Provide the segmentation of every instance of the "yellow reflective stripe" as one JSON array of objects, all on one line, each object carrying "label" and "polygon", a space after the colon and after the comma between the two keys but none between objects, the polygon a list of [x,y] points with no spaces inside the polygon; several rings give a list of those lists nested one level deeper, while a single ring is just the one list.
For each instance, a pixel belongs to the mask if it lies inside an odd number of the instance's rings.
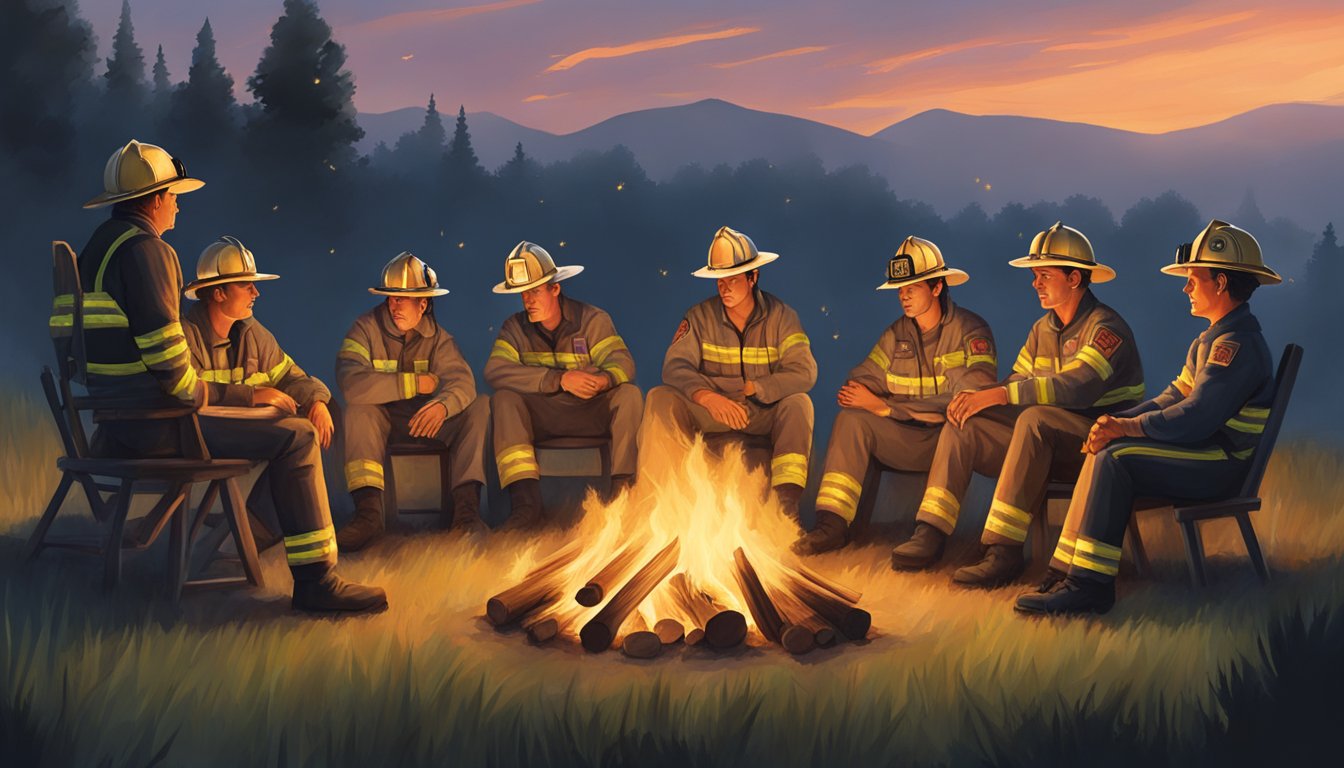
[{"label": "yellow reflective stripe", "polygon": [[[87,328],[123,328],[129,325],[127,317],[120,314],[112,315],[86,314],[83,319],[83,325]],[[49,328],[73,327],[73,315],[51,315],[49,322]]]},{"label": "yellow reflective stripe", "polygon": [[403,399],[410,399],[416,396],[417,392],[417,384],[416,379],[417,375],[413,373],[402,373],[400,376],[402,393]]},{"label": "yellow reflective stripe", "polygon": [[1031,514],[1022,509],[996,498],[992,502],[990,510],[990,515],[997,514],[1001,515],[1007,519],[1020,523],[1025,526],[1030,524],[1032,518]]},{"label": "yellow reflective stripe", "polygon": [[776,347],[728,347],[702,342],[702,358],[707,361],[723,364],[747,364],[766,365],[779,361],[780,353]]},{"label": "yellow reflective stripe", "polygon": [[128,363],[102,363],[90,362],[86,363],[86,369],[88,373],[103,375],[120,376],[147,372],[147,368],[143,362],[136,361]]},{"label": "yellow reflective stripe", "polygon": [[165,362],[187,354],[189,350],[185,340],[182,340],[172,346],[159,352],[151,354],[142,353],[142,360],[146,365],[151,367],[156,366]]},{"label": "yellow reflective stripe", "polygon": [[592,360],[600,366],[602,361],[613,351],[617,349],[627,349],[626,345],[622,337],[618,335],[612,335],[601,340],[592,347],[590,354]]},{"label": "yellow reflective stripe", "polygon": [[175,321],[149,333],[133,337],[137,345],[142,350],[161,344],[174,336],[185,336],[180,322]]},{"label": "yellow reflective stripe", "polygon": [[93,289],[93,293],[103,293],[103,280],[104,274],[110,262],[110,259],[113,254],[121,245],[132,237],[143,233],[139,228],[132,226],[129,230],[121,235],[112,242],[105,254],[96,273]]},{"label": "yellow reflective stripe", "polygon": [[1071,561],[1071,566],[1078,567],[1108,576],[1114,576],[1118,574],[1118,563],[1114,564],[1101,562],[1081,553],[1075,553]]},{"label": "yellow reflective stripe", "polygon": [[1111,456],[1120,457],[1134,455],[1166,458],[1196,460],[1225,460],[1228,456],[1221,448],[1215,447],[1203,449],[1190,449],[1186,448],[1146,445],[1139,444],[1122,446],[1111,451]]},{"label": "yellow reflective stripe", "polygon": [[170,394],[183,400],[190,401],[194,400],[194,395],[198,377],[196,370],[192,366],[188,365],[185,371],[172,390]]},{"label": "yellow reflective stripe", "polygon": [[604,371],[611,375],[616,384],[630,382],[630,378],[618,363],[610,363],[599,367]]},{"label": "yellow reflective stripe", "polygon": [[241,367],[230,369],[206,369],[198,372],[199,378],[208,382],[229,384],[230,383],[242,383],[242,377],[243,369]]},{"label": "yellow reflective stripe", "polygon": [[1128,387],[1122,387],[1108,391],[1094,403],[1094,406],[1104,406],[1126,401],[1131,400],[1141,400],[1145,392],[1145,386],[1142,382]]},{"label": "yellow reflective stripe", "polygon": [[496,462],[501,466],[511,463],[518,460],[535,461],[535,452],[532,445],[528,444],[518,444],[520,445],[510,446],[496,453]]},{"label": "yellow reflective stripe", "polygon": [[890,364],[890,359],[879,346],[874,346],[868,355],[868,359],[874,362],[879,368],[884,369],[888,368]]},{"label": "yellow reflective stripe", "polygon": [[1108,360],[1103,356],[1099,350],[1089,345],[1081,348],[1076,355],[1076,359],[1081,360],[1094,369],[1103,380],[1109,379],[1114,373],[1113,368]]},{"label": "yellow reflective stripe", "polygon": [[1236,418],[1232,418],[1225,422],[1226,426],[1237,431],[1250,434],[1262,434],[1266,425],[1262,423],[1258,424],[1254,424],[1242,421]]},{"label": "yellow reflective stripe", "polygon": [[271,382],[266,373],[258,372],[249,376],[241,382],[244,385],[256,387],[258,386],[269,385]]},{"label": "yellow reflective stripe", "polygon": [[342,353],[351,352],[367,361],[371,361],[371,355],[368,349],[364,345],[353,339],[347,337],[343,341],[339,351]]},{"label": "yellow reflective stripe", "polygon": [[1053,380],[1048,378],[1035,378],[1035,385],[1038,404],[1051,404],[1054,402],[1053,389]]},{"label": "yellow reflective stripe", "polygon": [[492,358],[502,358],[510,361],[516,363],[520,362],[519,354],[516,348],[508,342],[502,339],[497,339],[494,343],[490,356]]},{"label": "yellow reflective stripe", "polygon": [[74,298],[73,294],[59,294],[54,297],[52,307],[54,313],[61,308],[73,308],[74,302]]},{"label": "yellow reflective stripe", "polygon": [[887,378],[888,384],[892,389],[893,393],[898,393],[895,388],[900,387],[905,389],[912,393],[918,392],[922,390],[936,390],[946,384],[946,378],[940,375],[931,377],[909,377],[888,373]]},{"label": "yellow reflective stripe", "polygon": [[365,459],[347,462],[344,468],[347,489],[352,490],[362,487],[369,486],[381,489],[384,487],[384,468],[380,462]]},{"label": "yellow reflective stripe", "polygon": [[782,466],[789,465],[801,465],[805,467],[807,464],[807,458],[801,454],[797,453],[785,453],[774,457],[771,463],[772,469]]},{"label": "yellow reflective stripe", "polygon": [[521,479],[527,477],[539,477],[539,467],[535,462],[529,461],[519,461],[514,463],[506,470],[500,470],[500,480],[501,486],[506,486],[517,479]]},{"label": "yellow reflective stripe", "polygon": [[1053,555],[1052,559],[1060,561],[1067,566],[1072,563],[1076,541],[1072,538],[1061,535]]},{"label": "yellow reflective stripe", "polygon": [[1240,460],[1245,460],[1250,458],[1253,454],[1255,450],[1255,446],[1244,450],[1233,452],[1229,455],[1233,458]]},{"label": "yellow reflective stripe", "polygon": [[1059,367],[1057,359],[1049,357],[1037,356],[1033,362],[1033,369],[1039,369],[1051,372],[1057,372]]},{"label": "yellow reflective stripe", "polygon": [[964,351],[956,351],[939,356],[935,356],[933,360],[935,365],[941,364],[946,368],[960,367],[966,365],[966,356]]},{"label": "yellow reflective stripe", "polygon": [[801,344],[811,344],[805,333],[800,332],[788,336],[779,344],[778,353],[781,356],[794,346]]},{"label": "yellow reflective stripe", "polygon": [[294,362],[290,356],[285,354],[281,362],[269,370],[266,374],[272,384],[277,384],[289,370],[293,367]]},{"label": "yellow reflective stripe", "polygon": [[1005,520],[992,516],[986,520],[985,526],[986,530],[996,533],[1017,542],[1024,542],[1027,537],[1027,529],[1016,526]]},{"label": "yellow reflective stripe", "polygon": [[1177,389],[1188,395],[1193,388],[1194,382],[1194,377],[1188,366],[1183,366],[1182,370],[1178,377],[1173,383]]},{"label": "yellow reflective stripe", "polygon": [[530,365],[550,367],[563,367],[571,369],[577,368],[587,361],[581,356],[574,353],[558,352],[522,352],[521,357],[521,362],[526,365]]},{"label": "yellow reflective stripe", "polygon": [[429,367],[429,361],[426,359],[418,359],[413,361],[413,372],[418,373],[428,373]]},{"label": "yellow reflective stripe", "polygon": [[781,353],[774,347],[742,347],[742,359],[744,363],[758,365],[768,365],[778,361],[780,359]]},{"label": "yellow reflective stripe", "polygon": [[829,510],[838,515],[851,524],[855,518],[857,510],[857,501],[845,495],[844,490],[833,487],[824,487],[819,491],[816,502],[816,508]]},{"label": "yellow reflective stripe", "polygon": [[1239,410],[1239,415],[1248,418],[1267,419],[1271,412],[1271,408],[1264,408],[1247,406]]},{"label": "yellow reflective stripe", "polygon": [[1075,544],[1075,554],[1081,553],[1117,561],[1121,558],[1121,548],[1084,537],[1079,537]]},{"label": "yellow reflective stripe", "polygon": [[997,368],[997,358],[993,355],[971,355],[966,360],[965,364],[968,367],[978,364],[986,364]]},{"label": "yellow reflective stripe", "polygon": [[1029,376],[1033,373],[1032,364],[1032,358],[1025,347],[1020,352],[1014,364],[1013,370],[1025,376]]},{"label": "yellow reflective stripe", "polygon": [[383,373],[397,373],[399,364],[398,360],[374,359],[370,361],[375,371]]},{"label": "yellow reflective stripe", "polygon": [[955,526],[959,512],[960,502],[948,490],[930,485],[925,491],[918,510],[928,512],[942,519]]},{"label": "yellow reflective stripe", "polygon": [[1021,402],[1020,385],[1023,383],[1020,381],[1007,382],[1005,387],[1009,403],[1017,406]]},{"label": "yellow reflective stripe", "polygon": [[293,566],[309,564],[329,560],[337,554],[337,545],[334,539],[320,548],[301,552],[287,552],[287,564]]},{"label": "yellow reflective stripe", "polygon": [[847,489],[836,485],[829,485],[824,480],[818,492],[818,504],[821,504],[823,499],[829,499],[840,505],[842,509],[852,509],[856,507],[858,502],[858,496]]},{"label": "yellow reflective stripe", "polygon": [[837,485],[846,488],[857,496],[861,494],[863,489],[861,483],[851,476],[846,473],[833,471],[825,473],[821,481],[822,485],[831,484]]},{"label": "yellow reflective stripe", "polygon": [[295,547],[308,545],[328,540],[334,538],[334,527],[329,525],[321,529],[309,532],[284,537],[284,543],[286,547]]}]

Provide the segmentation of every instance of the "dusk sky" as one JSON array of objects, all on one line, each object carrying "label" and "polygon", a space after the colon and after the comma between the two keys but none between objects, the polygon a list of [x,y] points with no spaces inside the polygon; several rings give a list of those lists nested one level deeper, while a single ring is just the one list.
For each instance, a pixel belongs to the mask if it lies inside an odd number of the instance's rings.
[{"label": "dusk sky", "polygon": [[[1265,105],[1286,102],[1344,103],[1344,3],[1339,0],[1133,0],[1074,3],[1057,0],[946,0],[940,3],[837,0],[823,3],[615,0],[320,0],[318,6],[346,51],[357,82],[356,107],[367,113],[423,105],[434,91],[442,111],[488,111],[555,134],[578,130],[615,114],[715,97],[756,109],[794,115],[869,134],[926,109],[943,108],[974,114],[1012,114],[1082,122],[1144,132],[1161,132],[1209,123]],[[134,27],[148,64],[161,43],[174,81],[185,79],[196,32],[209,14],[222,62],[237,84],[241,101],[252,100],[244,87],[269,39],[269,29],[283,9],[281,0],[234,0],[222,6],[209,0],[131,0]],[[101,57],[107,58],[122,0],[82,0],[79,13],[93,25]]]}]

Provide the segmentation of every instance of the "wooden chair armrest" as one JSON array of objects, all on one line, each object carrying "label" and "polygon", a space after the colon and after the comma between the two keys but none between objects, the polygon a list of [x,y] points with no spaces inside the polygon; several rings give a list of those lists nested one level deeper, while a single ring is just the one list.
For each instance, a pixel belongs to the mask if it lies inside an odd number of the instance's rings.
[{"label": "wooden chair armrest", "polygon": [[1185,522],[1226,517],[1239,513],[1259,510],[1261,506],[1261,499],[1256,497],[1242,497],[1208,502],[1201,502],[1186,506],[1182,505],[1175,506],[1174,512],[1177,522]]}]

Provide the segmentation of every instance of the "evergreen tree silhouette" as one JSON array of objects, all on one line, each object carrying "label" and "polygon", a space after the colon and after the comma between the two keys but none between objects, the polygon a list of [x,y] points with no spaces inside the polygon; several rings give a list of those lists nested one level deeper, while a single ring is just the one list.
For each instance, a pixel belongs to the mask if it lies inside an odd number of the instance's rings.
[{"label": "evergreen tree silhouette", "polygon": [[[1306,277],[1311,291],[1322,296],[1334,296],[1344,277],[1344,247],[1340,246],[1333,223],[1328,223],[1322,234],[1320,241],[1316,243],[1306,267]],[[1317,308],[1324,310],[1324,306]]]},{"label": "evergreen tree silhouette", "polygon": [[155,121],[160,121],[165,118],[170,105],[172,93],[172,86],[169,73],[161,44],[157,48],[156,58],[152,70],[152,77],[153,87],[150,97],[151,113]]},{"label": "evergreen tree silhouette", "polygon": [[411,176],[422,177],[426,175],[426,170],[432,171],[442,159],[445,150],[444,145],[446,135],[441,116],[437,110],[434,95],[430,94],[423,124],[418,130],[404,134],[398,139],[392,158],[392,166],[395,172]]},{"label": "evergreen tree silhouette", "polygon": [[199,159],[209,154],[232,151],[236,141],[238,117],[233,89],[234,81],[217,60],[216,45],[211,24],[207,17],[197,35],[187,81],[173,93],[169,119],[170,133],[179,152]]},{"label": "evergreen tree silhouette", "polygon": [[110,106],[116,109],[129,111],[139,109],[146,96],[144,55],[135,40],[129,0],[123,0],[119,24],[112,45],[112,55],[107,61],[107,69],[104,75]]},{"label": "evergreen tree silhouette", "polygon": [[483,172],[471,143],[464,106],[460,106],[455,126],[454,134],[451,140],[445,160],[446,170],[450,183],[461,184],[470,184],[481,179]]},{"label": "evergreen tree silhouette", "polygon": [[262,109],[248,125],[251,154],[258,167],[276,172],[276,178],[289,178],[303,186],[322,176],[325,184],[353,166],[356,158],[354,145],[365,133],[358,125],[353,100],[355,87],[353,74],[346,68],[345,48],[332,39],[331,29],[310,0],[284,0],[284,12],[271,29],[270,44],[265,50],[255,72],[248,80],[248,86]]}]

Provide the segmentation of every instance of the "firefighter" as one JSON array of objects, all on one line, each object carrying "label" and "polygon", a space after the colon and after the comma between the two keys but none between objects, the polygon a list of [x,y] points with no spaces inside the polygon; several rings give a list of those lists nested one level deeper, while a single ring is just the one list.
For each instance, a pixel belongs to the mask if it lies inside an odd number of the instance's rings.
[{"label": "firefighter", "polygon": [[769,435],[772,443],[771,486],[784,511],[796,518],[799,500],[806,485],[813,426],[813,405],[807,393],[816,382],[817,368],[809,342],[796,312],[776,297],[759,289],[759,267],[777,260],[778,254],[759,251],[749,236],[724,226],[713,235],[706,266],[694,272],[692,276],[716,280],[717,295],[691,307],[681,321],[665,356],[662,374],[664,384],[648,392],[647,418],[671,424],[682,434],[735,432],[753,435]]},{"label": "firefighter", "polygon": [[[212,405],[248,407],[255,403],[273,406],[288,416],[301,414],[313,425],[320,448],[329,448],[335,426],[329,409],[330,391],[322,381],[308,374],[282,349],[273,334],[253,316],[253,304],[260,294],[256,282],[277,279],[277,275],[258,273],[253,254],[236,238],[225,236],[205,248],[198,259],[196,279],[186,285],[183,295],[194,303],[184,319],[183,328],[199,378],[223,385],[223,396]],[[248,509],[267,520],[274,518],[270,492],[275,480],[269,470],[259,477],[248,498]],[[254,523],[254,533],[260,550],[278,542],[276,535]]]},{"label": "firefighter", "polygon": [[987,546],[983,561],[957,570],[953,580],[967,586],[990,587],[1015,579],[1024,568],[1023,547],[1031,517],[1042,502],[1050,479],[1073,482],[1082,464],[1080,448],[1095,417],[1139,402],[1144,394],[1142,368],[1132,332],[1120,315],[1097,300],[1089,285],[1114,279],[1114,270],[1096,261],[1091,244],[1082,233],[1059,222],[1034,237],[1027,256],[1008,262],[1014,267],[1032,269],[1032,286],[1047,313],[1034,324],[1009,376],[999,384],[974,392],[959,392],[949,405],[911,539],[892,550],[893,568],[923,569],[937,562],[956,523],[972,472],[998,477],[982,540]]},{"label": "firefighter", "polygon": [[845,546],[870,460],[901,471],[928,472],[947,407],[955,393],[969,389],[981,389],[997,381],[997,365],[992,331],[981,317],[951,302],[950,286],[963,284],[970,278],[965,271],[947,267],[940,249],[927,239],[908,236],[888,263],[887,280],[876,290],[897,290],[904,315],[884,331],[867,357],[854,368],[836,398],[841,408],[833,427],[816,504],[816,527],[794,544],[794,552],[811,555]]},{"label": "firefighter", "polygon": [[1175,261],[1160,272],[1184,278],[1191,314],[1208,321],[1209,327],[1193,341],[1179,376],[1159,395],[1129,409],[1099,418],[1090,430],[1085,447],[1088,455],[1073,495],[1063,529],[1046,578],[1038,591],[1019,596],[1016,607],[1022,613],[1051,614],[1105,613],[1112,607],[1123,538],[1136,498],[1146,496],[1182,499],[1221,498],[1234,494],[1240,486],[1265,427],[1274,394],[1272,357],[1248,302],[1256,287],[1281,283],[1281,277],[1264,264],[1259,244],[1249,232],[1215,219],[1192,242],[1178,247]]},{"label": "firefighter", "polygon": [[[204,183],[187,176],[183,164],[160,147],[133,140],[112,154],[104,169],[104,192],[85,204],[85,209],[113,205],[111,217],[96,230],[79,256],[80,277],[85,287],[87,382],[91,395],[131,398],[162,398],[197,407],[222,400],[228,385],[203,379],[193,363],[179,314],[183,275],[175,252],[160,236],[175,226],[179,195],[199,189]],[[308,419],[290,416],[269,422],[200,417],[200,427],[206,445],[212,456],[268,460],[272,494],[284,537],[287,560],[294,578],[293,607],[304,611],[367,611],[386,607],[384,590],[343,581],[334,571],[337,559],[316,428]],[[134,458],[173,455],[181,452],[177,426],[161,422],[101,422],[93,440],[93,450],[102,455]],[[73,307],[57,298],[52,324],[56,328]],[[254,387],[252,405],[264,404],[265,393],[258,400]]]},{"label": "firefighter", "polygon": [[629,488],[635,480],[637,455],[637,434],[643,411],[642,394],[633,382],[636,374],[634,359],[606,311],[566,296],[558,283],[582,272],[583,266],[556,266],[550,254],[542,247],[524,240],[515,246],[504,261],[505,280],[492,288],[496,294],[521,294],[523,310],[505,319],[483,372],[494,391],[492,416],[495,454],[501,485],[509,490],[511,509],[510,526],[526,527],[539,523],[543,513],[534,441],[551,437],[611,437],[611,496]]},{"label": "firefighter", "polygon": [[383,534],[384,457],[389,441],[421,440],[441,442],[450,449],[451,518],[441,522],[456,534],[480,535],[487,530],[479,515],[480,491],[484,483],[483,460],[490,405],[488,396],[477,396],[474,376],[452,336],[435,321],[432,299],[449,293],[439,286],[434,270],[410,252],[402,252],[383,267],[380,284],[367,290],[386,299],[356,319],[342,343],[336,361],[336,379],[346,404],[343,428],[346,484],[355,504],[355,515],[336,535],[341,551],[357,551]]}]

